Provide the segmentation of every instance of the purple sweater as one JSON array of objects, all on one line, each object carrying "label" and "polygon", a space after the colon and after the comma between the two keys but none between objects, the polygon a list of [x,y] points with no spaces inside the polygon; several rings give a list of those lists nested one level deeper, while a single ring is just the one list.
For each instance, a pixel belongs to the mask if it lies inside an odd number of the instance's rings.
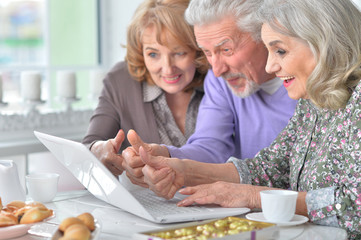
[{"label": "purple sweater", "polygon": [[171,156],[183,159],[191,159],[203,162],[216,163],[224,163],[232,156],[243,159],[246,158],[252,158],[259,150],[270,145],[270,144],[287,124],[294,112],[297,102],[289,98],[286,90],[283,85],[272,95],[260,90],[251,96],[246,98],[241,98],[234,95],[222,78],[216,78],[210,69],[205,79],[204,87],[205,93],[199,109],[195,132],[188,140],[187,144],[179,148],[171,146],[167,146]]}]

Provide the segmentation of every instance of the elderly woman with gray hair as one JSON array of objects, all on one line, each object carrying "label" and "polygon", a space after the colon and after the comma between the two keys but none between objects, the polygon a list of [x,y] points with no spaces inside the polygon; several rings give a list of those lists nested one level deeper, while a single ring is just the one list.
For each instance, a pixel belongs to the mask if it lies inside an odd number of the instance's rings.
[{"label": "elderly woman with gray hair", "polygon": [[275,74],[282,79],[290,97],[299,100],[295,113],[285,128],[269,147],[263,149],[252,159],[242,159],[230,158],[226,164],[209,164],[183,159],[156,157],[150,155],[143,149],[139,152],[146,165],[142,170],[149,187],[159,195],[169,198],[170,195],[159,189],[177,190],[185,185],[190,186],[179,190],[183,194],[190,195],[177,205],[186,206],[196,203],[201,204],[215,203],[225,207],[238,207],[261,208],[260,191],[268,189],[290,189],[298,191],[296,213],[308,216],[312,222],[325,225],[342,227],[347,230],[350,239],[360,239],[361,235],[360,219],[361,215],[361,78],[361,13],[350,0],[330,0],[326,1],[312,0],[265,0],[259,11],[258,18],[263,23],[261,33],[262,39],[269,52],[266,71]]}]

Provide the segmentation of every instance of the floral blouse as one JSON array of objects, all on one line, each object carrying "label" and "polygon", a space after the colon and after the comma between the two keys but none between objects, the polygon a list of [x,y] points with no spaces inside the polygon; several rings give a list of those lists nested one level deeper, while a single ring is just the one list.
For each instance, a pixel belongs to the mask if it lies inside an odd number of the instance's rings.
[{"label": "floral blouse", "polygon": [[309,218],[314,223],[341,227],[347,230],[350,239],[361,238],[361,225],[360,221],[361,215],[361,81],[352,94],[345,108],[334,111],[316,108],[309,100],[300,99],[294,114],[285,128],[268,148],[263,149],[252,159],[242,160],[230,157],[229,161],[234,163],[240,175],[241,183],[266,186],[307,192],[306,201]]}]

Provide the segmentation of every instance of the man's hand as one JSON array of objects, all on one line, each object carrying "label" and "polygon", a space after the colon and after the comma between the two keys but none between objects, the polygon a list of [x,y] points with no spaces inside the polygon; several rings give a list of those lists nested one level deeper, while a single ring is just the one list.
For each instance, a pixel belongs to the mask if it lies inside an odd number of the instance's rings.
[{"label": "man's hand", "polygon": [[132,146],[125,149],[122,153],[123,159],[122,168],[125,170],[128,177],[133,184],[139,185],[143,187],[148,187],[148,185],[144,182],[144,178],[142,170],[144,164],[139,155],[139,148],[142,147],[147,152],[152,155],[156,156],[160,155],[165,156],[169,156],[168,150],[165,146],[161,146],[157,144],[150,144],[144,143],[137,133],[133,130],[129,130],[127,137],[129,142]]},{"label": "man's hand", "polygon": [[173,198],[175,194],[184,184],[184,168],[182,160],[175,158],[168,158],[161,156],[153,156],[148,153],[143,147],[140,147],[139,151],[141,159],[144,163],[146,165],[143,167],[144,181],[149,187],[153,191],[159,196],[169,199]]}]

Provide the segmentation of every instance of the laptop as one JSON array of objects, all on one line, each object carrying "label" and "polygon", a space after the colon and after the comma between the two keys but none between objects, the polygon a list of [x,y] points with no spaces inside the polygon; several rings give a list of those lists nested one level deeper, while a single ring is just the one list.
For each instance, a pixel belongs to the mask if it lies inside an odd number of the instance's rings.
[{"label": "laptop", "polygon": [[220,218],[244,214],[251,210],[247,208],[224,208],[217,206],[205,206],[195,205],[187,207],[179,207],[175,204],[186,197],[177,192],[173,199],[169,200],[159,197],[155,193],[148,189],[133,185],[130,181],[126,182],[118,179],[100,162],[86,146],[81,143],[35,131],[35,135],[55,157],[59,161],[80,181],[89,192],[99,199],[130,213],[156,223],[171,223]]}]

